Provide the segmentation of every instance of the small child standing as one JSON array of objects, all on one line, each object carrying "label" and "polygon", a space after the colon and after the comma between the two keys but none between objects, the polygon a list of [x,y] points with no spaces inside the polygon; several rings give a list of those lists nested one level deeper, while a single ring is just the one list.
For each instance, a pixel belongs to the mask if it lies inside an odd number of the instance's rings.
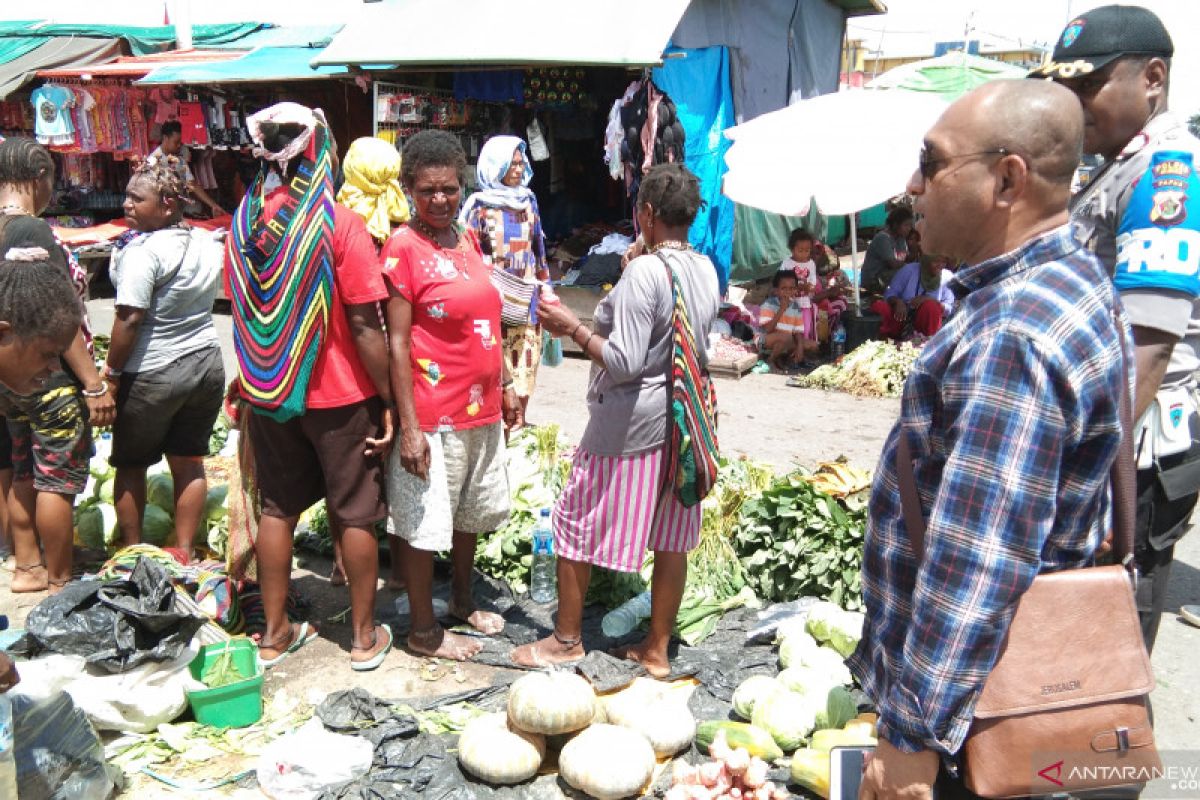
[{"label": "small child standing", "polygon": [[817,339],[815,308],[812,301],[812,294],[820,285],[816,264],[813,259],[814,237],[802,228],[797,228],[790,233],[788,243],[791,257],[783,259],[778,271],[789,271],[795,274],[797,282],[795,303],[800,310],[804,320],[803,331],[804,338],[811,341],[815,345]]}]

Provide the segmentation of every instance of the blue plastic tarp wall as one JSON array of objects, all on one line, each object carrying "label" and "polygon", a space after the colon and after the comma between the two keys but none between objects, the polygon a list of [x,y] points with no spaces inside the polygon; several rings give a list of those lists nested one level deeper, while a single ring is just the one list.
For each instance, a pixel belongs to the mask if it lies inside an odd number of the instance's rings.
[{"label": "blue plastic tarp wall", "polygon": [[733,247],[734,221],[734,204],[721,193],[722,179],[726,169],[724,157],[730,143],[721,133],[734,124],[734,106],[729,74],[729,57],[727,48],[718,46],[698,49],[668,48],[664,66],[654,69],[652,77],[656,85],[675,102],[686,137],[685,165],[698,177],[705,206],[701,208],[689,232],[690,243],[699,251],[709,256],[717,268],[722,293],[727,285]]}]

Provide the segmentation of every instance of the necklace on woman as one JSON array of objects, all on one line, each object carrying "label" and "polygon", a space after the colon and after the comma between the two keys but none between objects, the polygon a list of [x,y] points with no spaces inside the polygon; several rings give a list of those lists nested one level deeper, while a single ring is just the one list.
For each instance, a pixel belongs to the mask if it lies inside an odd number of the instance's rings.
[{"label": "necklace on woman", "polygon": [[459,250],[461,235],[456,223],[452,221],[448,228],[455,237],[455,244],[451,247],[447,247],[443,245],[440,239],[440,233],[435,229],[419,218],[414,216],[408,221],[408,225],[426,238],[433,242],[436,246],[443,250]]},{"label": "necklace on woman", "polygon": [[0,215],[31,215],[23,206],[16,204],[6,204],[1,206],[0,207]]},{"label": "necklace on woman", "polygon": [[652,254],[662,249],[674,249],[688,251],[692,250],[691,244],[677,240],[665,240],[649,247],[648,252]]}]

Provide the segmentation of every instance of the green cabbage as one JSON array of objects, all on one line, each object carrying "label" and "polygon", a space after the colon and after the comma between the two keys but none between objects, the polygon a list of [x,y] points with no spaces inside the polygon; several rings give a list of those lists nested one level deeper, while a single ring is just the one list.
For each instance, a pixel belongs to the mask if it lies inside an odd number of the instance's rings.
[{"label": "green cabbage", "polygon": [[227,511],[228,484],[211,487],[208,491],[204,508],[204,519],[211,527],[226,517]]},{"label": "green cabbage", "polygon": [[780,647],[780,663],[782,667],[786,668],[804,663],[804,654],[819,649],[819,644],[812,636],[802,631],[792,630],[782,639]]},{"label": "green cabbage", "polygon": [[162,473],[148,476],[146,484],[146,493],[147,503],[160,509],[170,514],[174,512],[175,504],[173,479],[170,475]]},{"label": "green cabbage", "polygon": [[781,684],[774,678],[763,675],[756,675],[748,678],[739,685],[733,694],[732,703],[735,713],[743,719],[751,720],[753,709],[762,698],[780,690]]},{"label": "green cabbage", "polygon": [[113,493],[114,487],[114,478],[98,479],[95,486],[94,493],[95,499],[104,504],[113,505],[114,501],[114,497]]},{"label": "green cabbage", "polygon": [[165,546],[174,533],[174,524],[170,514],[156,505],[146,505],[144,515],[142,533],[142,542],[160,547]]},{"label": "green cabbage", "polygon": [[847,612],[834,604],[822,601],[816,604],[810,611],[807,618],[806,629],[818,642],[829,645],[845,658],[852,654],[862,636],[864,617],[861,613]]},{"label": "green cabbage", "polygon": [[840,686],[838,678],[814,667],[801,665],[788,668],[779,673],[776,679],[778,683],[788,690],[801,695],[808,699],[817,710],[824,709],[829,692],[835,687]]},{"label": "green cabbage", "polygon": [[104,519],[99,507],[93,503],[76,508],[75,517],[76,537],[82,545],[90,549],[103,550],[105,546],[105,536]]},{"label": "green cabbage", "polygon": [[835,686],[828,692],[825,714],[827,718],[825,727],[836,728],[842,728],[846,723],[855,718],[858,712],[857,706],[848,690],[842,686]]},{"label": "green cabbage", "polygon": [[852,681],[852,677],[843,657],[836,651],[828,647],[822,647],[804,653],[802,659],[802,666],[812,667],[827,676],[833,683],[841,685],[849,685]]},{"label": "green cabbage", "polygon": [[813,731],[817,709],[806,698],[796,693],[785,690],[781,690],[762,697],[755,705],[752,715],[752,724],[770,733],[778,746],[786,752],[790,753],[802,746],[806,737]]}]

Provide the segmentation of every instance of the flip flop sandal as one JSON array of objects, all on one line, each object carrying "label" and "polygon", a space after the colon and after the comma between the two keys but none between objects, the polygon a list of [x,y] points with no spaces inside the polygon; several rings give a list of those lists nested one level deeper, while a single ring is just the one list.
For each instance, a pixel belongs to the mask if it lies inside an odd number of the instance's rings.
[{"label": "flip flop sandal", "polygon": [[[351,666],[352,670],[362,672],[374,670],[382,664],[385,658],[392,648],[394,643],[394,638],[390,626],[386,624],[382,624],[378,627],[382,628],[387,638],[385,646],[374,656],[370,660],[359,662],[351,661]],[[373,642],[372,647],[377,643],[378,634],[376,634],[376,642]]]},{"label": "flip flop sandal", "polygon": [[287,649],[274,658],[268,659],[257,656],[258,665],[264,670],[272,668],[283,660],[289,655],[295,652],[319,635],[317,630],[311,629],[308,622],[302,622],[295,638]]}]

